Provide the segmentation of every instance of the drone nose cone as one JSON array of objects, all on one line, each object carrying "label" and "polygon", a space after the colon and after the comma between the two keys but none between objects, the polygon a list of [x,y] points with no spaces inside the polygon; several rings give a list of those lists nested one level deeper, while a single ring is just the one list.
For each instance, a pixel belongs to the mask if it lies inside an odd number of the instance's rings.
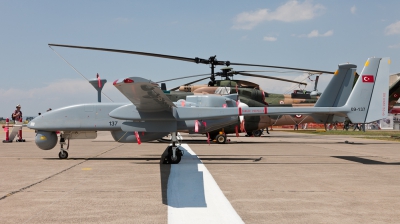
[{"label": "drone nose cone", "polygon": [[40,116],[36,117],[30,121],[27,125],[28,128],[37,130],[38,129],[43,128],[43,118],[41,114]]},{"label": "drone nose cone", "polygon": [[35,128],[36,121],[34,120],[36,119],[32,119],[27,125],[28,128],[33,129]]},{"label": "drone nose cone", "polygon": [[28,129],[29,128],[32,128],[33,127],[35,123],[31,121],[27,124]]}]

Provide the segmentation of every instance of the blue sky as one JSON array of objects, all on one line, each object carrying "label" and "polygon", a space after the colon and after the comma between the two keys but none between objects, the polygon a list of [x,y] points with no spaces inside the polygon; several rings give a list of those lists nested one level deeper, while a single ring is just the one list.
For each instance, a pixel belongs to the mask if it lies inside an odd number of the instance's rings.
[{"label": "blue sky", "polygon": [[[400,1],[364,1],[358,0],[340,1],[244,1],[240,2],[224,1],[117,1],[0,1],[0,72],[1,76],[0,89],[0,117],[8,117],[17,104],[21,104],[24,115],[35,115],[48,109],[61,107],[79,103],[96,102],[97,98],[96,92],[91,86],[48,47],[48,43],[66,44],[130,50],[173,55],[192,58],[196,57],[205,58],[216,55],[218,60],[228,60],[232,62],[297,67],[312,69],[335,71],[340,63],[352,63],[357,65],[359,73],[368,57],[391,57],[391,73],[400,73],[400,17],[398,12]],[[87,78],[95,78],[97,72],[109,81],[103,89],[115,102],[128,101],[110,84],[117,79],[132,76],[144,77],[155,81],[184,76],[209,73],[209,66],[173,60],[123,54],[54,47],[55,50]],[[277,81],[254,79],[237,76],[236,78],[258,82],[266,92],[279,93],[287,93],[297,86]],[[291,79],[308,81],[306,75],[298,73],[287,74],[277,73],[268,74]],[[318,90],[322,91],[332,76],[322,75]],[[174,87],[192,80],[186,79],[182,81],[167,82],[167,87]],[[254,70],[254,68],[234,66],[234,70]],[[308,89],[312,89],[313,83],[309,81]]]}]

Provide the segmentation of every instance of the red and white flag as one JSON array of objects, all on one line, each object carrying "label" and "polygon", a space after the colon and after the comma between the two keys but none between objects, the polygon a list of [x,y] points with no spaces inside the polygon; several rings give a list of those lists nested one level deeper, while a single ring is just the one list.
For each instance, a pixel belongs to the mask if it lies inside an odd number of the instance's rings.
[{"label": "red and white flag", "polygon": [[372,75],[362,75],[362,80],[363,82],[372,83],[374,82],[374,76]]}]

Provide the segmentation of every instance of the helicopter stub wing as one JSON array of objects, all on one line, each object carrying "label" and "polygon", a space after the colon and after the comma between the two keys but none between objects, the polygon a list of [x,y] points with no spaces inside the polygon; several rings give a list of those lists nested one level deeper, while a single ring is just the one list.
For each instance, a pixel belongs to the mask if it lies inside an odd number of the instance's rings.
[{"label": "helicopter stub wing", "polygon": [[124,95],[135,105],[137,110],[143,112],[152,112],[167,111],[171,111],[171,108],[175,106],[171,100],[166,96],[156,83],[146,79],[138,77],[131,77],[123,79],[122,81],[117,80],[112,84]]}]

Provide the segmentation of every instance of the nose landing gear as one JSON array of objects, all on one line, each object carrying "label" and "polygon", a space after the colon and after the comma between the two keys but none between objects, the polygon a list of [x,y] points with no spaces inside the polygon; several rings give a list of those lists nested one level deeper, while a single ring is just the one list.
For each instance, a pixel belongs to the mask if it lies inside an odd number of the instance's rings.
[{"label": "nose landing gear", "polygon": [[[67,151],[69,147],[69,140],[68,138],[68,143],[65,143],[65,139],[61,133],[60,136],[60,146],[61,146],[59,154],[59,158],[62,159],[67,159],[68,157],[68,151]],[[62,147],[65,145],[67,145],[67,148],[65,149]]]},{"label": "nose landing gear", "polygon": [[176,146],[176,142],[177,144],[178,142],[176,135],[176,132],[172,132],[171,135],[172,136],[171,139],[172,145],[168,146],[166,150],[167,150],[167,154],[164,158],[163,164],[177,164],[181,161],[181,157],[182,157],[184,153],[180,148],[179,150],[179,146]]}]

